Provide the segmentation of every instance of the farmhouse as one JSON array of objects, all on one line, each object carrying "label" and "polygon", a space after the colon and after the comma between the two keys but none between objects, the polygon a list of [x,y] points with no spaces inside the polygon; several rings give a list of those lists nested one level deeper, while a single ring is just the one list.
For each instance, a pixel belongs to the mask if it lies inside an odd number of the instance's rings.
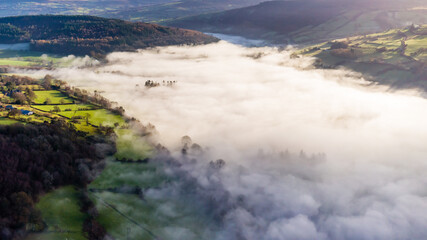
[{"label": "farmhouse", "polygon": [[34,113],[34,112],[26,110],[21,110],[21,114],[26,115],[33,115]]}]

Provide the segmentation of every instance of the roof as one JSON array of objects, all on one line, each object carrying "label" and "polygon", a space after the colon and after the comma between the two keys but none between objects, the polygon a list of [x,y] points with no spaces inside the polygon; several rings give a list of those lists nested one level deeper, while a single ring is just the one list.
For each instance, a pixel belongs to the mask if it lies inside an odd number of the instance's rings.
[{"label": "roof", "polygon": [[21,110],[21,113],[25,115],[29,114],[33,114],[33,112],[31,111],[25,110]]}]

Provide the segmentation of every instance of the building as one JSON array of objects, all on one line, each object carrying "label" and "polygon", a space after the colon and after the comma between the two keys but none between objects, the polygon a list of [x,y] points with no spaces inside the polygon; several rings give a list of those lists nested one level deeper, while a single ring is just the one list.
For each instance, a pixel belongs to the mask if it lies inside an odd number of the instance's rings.
[{"label": "building", "polygon": [[26,115],[33,115],[34,113],[34,112],[26,110],[21,110],[21,114]]}]

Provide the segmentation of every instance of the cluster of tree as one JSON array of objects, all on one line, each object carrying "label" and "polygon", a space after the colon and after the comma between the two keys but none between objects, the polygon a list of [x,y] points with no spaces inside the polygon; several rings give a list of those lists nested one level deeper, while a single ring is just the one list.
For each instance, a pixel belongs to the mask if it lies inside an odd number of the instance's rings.
[{"label": "cluster of tree", "polygon": [[8,90],[15,89],[17,86],[18,88],[23,85],[31,85],[38,84],[38,81],[35,79],[28,77],[24,76],[10,75],[12,76],[6,75],[1,75],[0,78],[0,85],[2,89],[5,89],[5,86]]},{"label": "cluster of tree", "polygon": [[335,49],[330,51],[330,54],[334,56],[343,58],[352,59],[356,59],[358,56],[357,52],[354,48],[348,49],[344,49],[340,48],[342,49]]},{"label": "cluster of tree", "polygon": [[80,202],[80,210],[88,214],[88,216],[85,220],[83,224],[83,230],[87,235],[88,239],[93,240],[101,240],[105,239],[106,234],[106,230],[95,220],[98,215],[98,212],[93,202],[90,198],[86,190],[80,192],[79,200]]},{"label": "cluster of tree", "polygon": [[19,42],[27,38],[28,38],[28,34],[17,27],[10,24],[1,23],[0,26],[0,39],[2,39],[2,42],[5,43],[10,43]]},{"label": "cluster of tree", "polygon": [[[157,87],[161,85],[159,82],[156,82],[151,80],[147,80],[145,83],[145,87],[149,88],[153,87]],[[162,86],[172,86],[176,84],[178,82],[174,81],[164,81],[163,79]]]},{"label": "cluster of tree", "polygon": [[15,232],[31,225],[36,231],[45,228],[38,211],[34,209],[34,203],[37,199],[39,194],[63,185],[73,184],[84,187],[92,178],[90,171],[96,163],[106,155],[114,153],[115,149],[111,144],[109,152],[101,152],[96,149],[99,140],[78,137],[77,133],[62,121],[52,121],[52,124],[32,125],[22,125],[0,126],[0,233],[4,235],[1,239],[13,239]]},{"label": "cluster of tree", "polygon": [[334,41],[336,42],[332,42],[330,48],[331,50],[338,49],[347,49],[349,46],[350,45],[346,42],[338,41]]},{"label": "cluster of tree", "polygon": [[[31,46],[32,50],[64,54],[86,55],[91,54],[93,55],[104,54],[114,51],[126,51],[149,47],[158,46],[184,44],[202,44],[217,41],[216,38],[194,31],[143,23],[134,23],[121,20],[88,16],[42,15],[40,16],[24,16],[0,18],[0,27],[0,43],[10,42],[12,40],[22,42],[31,42]],[[6,37],[1,37],[3,32]]]},{"label": "cluster of tree", "polygon": [[12,99],[3,98],[2,101],[8,101],[5,103],[11,103],[22,104],[29,103],[36,97],[32,89],[27,85],[33,85],[38,83],[37,80],[28,77],[12,76],[0,76],[0,88],[3,94],[10,97]]}]

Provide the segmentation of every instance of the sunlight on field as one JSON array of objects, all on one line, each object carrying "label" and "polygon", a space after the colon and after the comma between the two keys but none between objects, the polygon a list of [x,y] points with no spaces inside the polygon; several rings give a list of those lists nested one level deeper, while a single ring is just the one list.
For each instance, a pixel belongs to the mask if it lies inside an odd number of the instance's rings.
[{"label": "sunlight on field", "polygon": [[44,104],[48,98],[50,100],[50,104],[60,104],[65,103],[70,104],[68,103],[73,103],[74,100],[68,97],[67,97],[59,91],[55,90],[50,90],[46,91],[35,91],[36,97],[34,100],[34,103],[37,104]]}]

